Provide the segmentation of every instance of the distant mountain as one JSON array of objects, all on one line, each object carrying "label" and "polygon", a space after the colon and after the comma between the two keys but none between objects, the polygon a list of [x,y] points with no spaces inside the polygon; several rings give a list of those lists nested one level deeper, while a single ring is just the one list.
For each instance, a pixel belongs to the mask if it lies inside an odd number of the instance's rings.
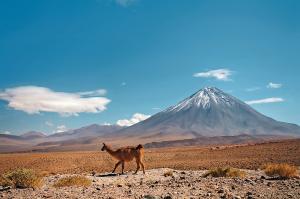
[{"label": "distant mountain", "polygon": [[44,133],[35,131],[30,131],[25,133],[19,136],[22,138],[27,139],[35,139],[47,137],[46,136]]},{"label": "distant mountain", "polygon": [[235,136],[224,136],[206,137],[202,137],[191,139],[175,140],[169,141],[153,142],[145,144],[146,149],[147,148],[152,148],[171,147],[192,146],[199,146],[220,145],[230,145],[258,143],[274,141],[286,139],[290,139],[292,137],[287,136],[267,135],[253,135],[255,136],[247,135],[237,135]]},{"label": "distant mountain", "polygon": [[123,127],[116,125],[103,125],[93,124],[88,126],[87,126],[72,130],[60,133],[56,133],[49,136],[51,138],[59,137],[60,138],[64,137],[68,139],[73,138],[71,139],[77,138],[88,137],[92,137],[105,136],[122,129]]},{"label": "distant mountain", "polygon": [[119,131],[118,134],[126,138],[138,138],[143,141],[150,142],[155,141],[170,140],[191,139],[203,136],[207,137],[220,136],[234,136],[243,134],[248,135],[272,135],[295,136],[300,136],[300,128],[298,125],[277,121],[258,112],[242,101],[214,87],[207,87],[200,90],[194,94],[175,105],[168,108],[139,123]]},{"label": "distant mountain", "polygon": [[[13,135],[0,134],[0,152],[23,151],[30,151],[36,147],[34,146],[44,146],[42,147],[55,146],[55,150],[60,150],[56,148],[61,146],[68,145],[85,145],[94,143],[99,142],[99,137],[105,137],[116,131],[122,129],[123,127],[115,125],[103,125],[94,124],[77,129],[66,131],[67,132],[58,133],[47,136],[40,132],[32,131],[23,134],[19,136]],[[76,149],[80,151],[80,148]]]},{"label": "distant mountain", "polygon": [[46,136],[38,132],[29,132],[20,136],[4,135],[0,135],[0,152],[28,150],[39,151],[83,150],[98,150],[102,142],[107,142],[116,146],[127,145],[135,145],[139,143],[145,144],[149,147],[178,146],[221,144],[235,144],[253,142],[258,142],[277,139],[284,139],[294,137],[300,137],[300,128],[298,125],[277,121],[258,112],[242,101],[214,87],[206,87],[175,105],[168,108],[158,113],[143,121],[129,127],[123,127],[115,125],[102,125],[94,124],[77,129]]}]

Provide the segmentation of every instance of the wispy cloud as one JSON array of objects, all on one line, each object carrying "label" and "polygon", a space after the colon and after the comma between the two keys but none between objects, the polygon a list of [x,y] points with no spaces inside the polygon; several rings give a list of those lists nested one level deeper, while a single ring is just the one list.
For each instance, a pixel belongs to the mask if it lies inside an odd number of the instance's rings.
[{"label": "wispy cloud", "polygon": [[52,133],[60,133],[65,132],[69,130],[65,125],[61,125],[57,126],[55,131]]},{"label": "wispy cloud", "polygon": [[267,86],[267,88],[277,89],[282,87],[282,84],[280,83],[274,83],[270,82]]},{"label": "wispy cloud", "polygon": [[102,123],[102,125],[107,126],[111,126],[112,124],[107,122],[103,122],[105,123]]},{"label": "wispy cloud", "polygon": [[125,7],[129,7],[127,6],[131,5],[137,1],[138,0],[115,0],[115,2],[119,5]]},{"label": "wispy cloud", "polygon": [[256,91],[261,89],[261,87],[250,87],[252,88],[247,88],[246,91],[251,92]]},{"label": "wispy cloud", "polygon": [[54,126],[53,125],[53,123],[49,121],[46,121],[45,124],[46,125],[50,127]]},{"label": "wispy cloud", "polygon": [[115,123],[120,126],[130,126],[137,123],[142,121],[150,117],[152,115],[147,115],[139,113],[135,113],[132,117],[133,118],[127,119],[125,119],[119,120]]},{"label": "wispy cloud", "polygon": [[218,80],[224,81],[228,81],[231,80],[230,77],[232,75],[232,71],[228,69],[222,68],[224,69],[209,70],[211,71],[203,72],[196,73],[192,76],[197,77],[210,78],[214,78]]},{"label": "wispy cloud", "polygon": [[92,96],[90,97],[95,96],[103,96],[107,94],[107,90],[103,89],[97,89],[99,90],[88,91],[82,92],[78,92],[79,95],[84,96]]},{"label": "wispy cloud", "polygon": [[128,84],[126,82],[122,82],[121,85],[122,86],[126,86]]},{"label": "wispy cloud", "polygon": [[10,135],[12,133],[8,131],[3,131],[5,132],[0,132],[0,134]]},{"label": "wispy cloud", "polygon": [[263,104],[270,103],[283,102],[284,100],[283,98],[273,97],[269,98],[267,98],[255,100],[248,101],[244,102],[250,105],[255,104]]},{"label": "wispy cloud", "polygon": [[24,111],[29,114],[34,114],[42,112],[55,112],[60,114],[64,116],[77,115],[82,112],[93,113],[98,113],[104,111],[106,107],[110,100],[104,97],[96,96],[87,96],[93,93],[89,91],[85,93],[75,93],[57,92],[52,90],[48,88],[35,86],[23,86],[21,87],[9,88],[2,92],[0,92],[0,99],[4,100],[8,102],[8,106],[16,110]]}]

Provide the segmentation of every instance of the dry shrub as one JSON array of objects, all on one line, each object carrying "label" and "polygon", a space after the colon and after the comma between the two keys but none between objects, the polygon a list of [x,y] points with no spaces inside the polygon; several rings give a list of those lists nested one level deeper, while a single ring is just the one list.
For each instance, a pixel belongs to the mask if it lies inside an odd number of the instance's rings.
[{"label": "dry shrub", "polygon": [[163,174],[165,176],[163,177],[173,176],[173,172],[174,171],[171,170],[167,171]]},{"label": "dry shrub", "polygon": [[298,176],[297,171],[297,167],[284,163],[277,164],[271,163],[270,163],[263,166],[263,169],[267,176],[279,178],[284,179],[293,178],[291,177],[296,177]]},{"label": "dry shrub", "polygon": [[91,185],[91,180],[83,176],[72,176],[68,177],[65,177],[58,180],[53,186],[55,187],[59,187],[74,186],[81,186],[86,187]]},{"label": "dry shrub", "polygon": [[207,176],[218,177],[241,177],[239,178],[245,177],[246,173],[245,172],[238,169],[233,168],[229,167],[225,168],[218,168],[210,170],[203,175],[203,177],[209,177]]},{"label": "dry shrub", "polygon": [[35,188],[33,189],[39,188],[41,187],[43,183],[42,178],[40,175],[36,174],[33,170],[29,169],[23,169],[18,169],[14,171],[7,173],[0,177],[0,182],[2,186],[11,186],[17,188]]}]

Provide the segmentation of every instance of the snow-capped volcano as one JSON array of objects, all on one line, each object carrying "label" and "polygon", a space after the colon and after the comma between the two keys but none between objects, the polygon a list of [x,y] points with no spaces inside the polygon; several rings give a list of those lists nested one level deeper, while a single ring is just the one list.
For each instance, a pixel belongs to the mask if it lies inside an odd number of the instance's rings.
[{"label": "snow-capped volcano", "polygon": [[163,112],[177,112],[182,110],[186,110],[190,108],[197,108],[208,109],[213,105],[221,104],[227,106],[232,106],[237,99],[234,98],[224,93],[224,92],[217,88],[213,87],[204,87],[206,88],[200,90],[184,100],[178,103],[178,104],[167,109]]},{"label": "snow-capped volcano", "polygon": [[262,114],[253,109],[252,107],[240,100],[230,95],[215,87],[207,87],[200,90],[177,104],[166,109],[139,123],[124,129],[119,132],[120,134],[128,136],[138,136],[145,139],[150,138],[152,139],[162,137],[166,139],[185,139],[206,136],[228,136],[245,134],[252,135],[287,135],[300,136],[300,127],[297,125],[277,121]]}]

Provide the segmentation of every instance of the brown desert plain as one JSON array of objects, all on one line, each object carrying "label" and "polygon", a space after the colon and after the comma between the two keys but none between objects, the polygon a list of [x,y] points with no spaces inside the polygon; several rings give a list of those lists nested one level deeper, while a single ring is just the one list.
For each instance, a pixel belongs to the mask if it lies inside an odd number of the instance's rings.
[{"label": "brown desert plain", "polygon": [[[129,163],[125,166],[125,175],[112,175],[111,172],[116,162],[108,153],[100,151],[101,145],[99,143],[99,151],[82,151],[26,153],[12,153],[0,154],[0,174],[12,172],[16,179],[20,182],[28,181],[32,176],[27,168],[41,176],[34,181],[29,181],[38,183],[38,188],[27,188],[0,186],[0,198],[87,198],[99,198],[108,199],[119,198],[164,199],[187,198],[191,199],[200,198],[216,198],[238,199],[245,198],[249,199],[260,198],[300,198],[300,182],[299,175],[300,155],[300,139],[292,139],[294,140],[277,141],[255,144],[226,145],[162,148],[153,148],[145,149],[145,156],[146,174],[139,172],[133,175],[136,165],[134,161]],[[293,177],[284,179],[270,176],[267,172],[266,167],[261,167],[267,163],[285,163],[295,166],[284,166],[285,170],[293,173]],[[212,176],[215,172],[219,173],[224,177]],[[271,166],[273,172],[278,167]],[[120,173],[120,168],[116,171]]]},{"label": "brown desert plain", "polygon": [[[184,170],[195,170],[229,166],[244,169],[257,169],[266,163],[287,163],[300,166],[300,139],[293,139],[295,140],[278,141],[256,144],[230,145],[218,146],[196,147],[157,148],[145,149],[145,163],[147,169],[162,168],[168,168]],[[51,174],[56,174],[71,173],[75,174],[95,172],[110,172],[116,162],[109,154],[100,151],[102,144],[99,144],[99,151],[69,152],[24,153],[14,153],[0,154],[0,173],[2,173],[19,168],[29,168],[41,172]],[[125,170],[134,171],[136,165],[134,161],[129,163],[125,166]]]}]

